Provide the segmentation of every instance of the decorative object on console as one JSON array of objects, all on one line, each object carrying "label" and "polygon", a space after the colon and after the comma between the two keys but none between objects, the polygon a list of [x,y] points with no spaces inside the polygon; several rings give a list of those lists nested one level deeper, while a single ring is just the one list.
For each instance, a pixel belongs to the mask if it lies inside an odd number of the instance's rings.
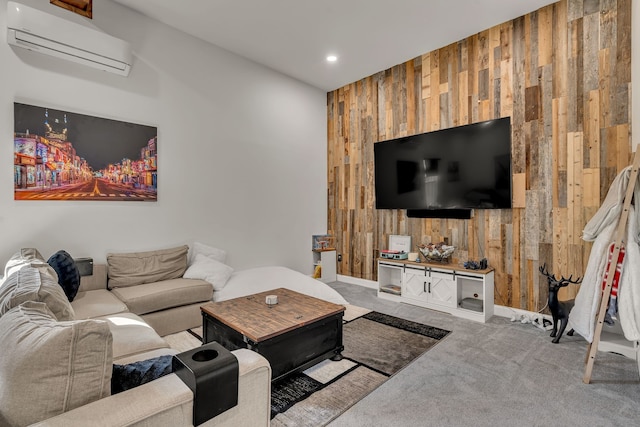
[{"label": "decorative object on console", "polygon": [[425,258],[428,262],[449,262],[449,258],[456,248],[453,246],[447,245],[443,242],[435,244],[433,243],[417,245],[420,252]]},{"label": "decorative object on console", "polygon": [[483,258],[483,259],[479,261],[471,260],[466,261],[463,265],[466,269],[474,270],[487,269],[488,267],[488,262],[486,258]]},{"label": "decorative object on console", "polygon": [[401,252],[408,253],[411,247],[411,236],[401,235],[389,235],[389,244],[388,249],[391,251]]},{"label": "decorative object on console", "polygon": [[394,259],[401,260],[405,260],[409,257],[408,253],[402,251],[392,250],[382,250],[381,253],[381,258]]}]

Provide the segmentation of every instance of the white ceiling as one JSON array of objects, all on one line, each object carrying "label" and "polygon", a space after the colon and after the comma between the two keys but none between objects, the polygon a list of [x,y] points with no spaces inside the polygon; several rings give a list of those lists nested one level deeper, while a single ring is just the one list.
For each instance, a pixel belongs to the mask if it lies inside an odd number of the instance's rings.
[{"label": "white ceiling", "polygon": [[[555,2],[553,0],[275,0],[114,0],[119,3],[187,33],[326,91],[330,91],[472,35]],[[337,63],[327,63],[325,59],[330,53],[339,57]]]}]

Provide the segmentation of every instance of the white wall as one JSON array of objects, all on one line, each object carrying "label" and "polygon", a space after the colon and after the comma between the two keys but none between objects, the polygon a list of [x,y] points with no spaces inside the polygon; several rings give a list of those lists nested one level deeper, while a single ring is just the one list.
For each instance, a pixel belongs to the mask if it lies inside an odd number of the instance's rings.
[{"label": "white wall", "polygon": [[[326,154],[326,93],[158,23],[109,0],[94,0],[92,22],[41,0],[24,0],[20,2],[101,30],[132,43],[135,57],[131,74],[126,78],[10,46],[6,42],[6,0],[0,0],[0,142],[0,208],[0,260],[1,266],[19,247],[37,247],[45,257],[62,248],[75,257],[89,256],[102,263],[108,252],[151,250],[197,241],[228,250],[230,264],[235,268],[278,264],[311,274],[311,235],[326,232],[327,201]],[[158,127],[158,201],[154,203],[73,201],[15,201],[13,191],[13,101]]]}]

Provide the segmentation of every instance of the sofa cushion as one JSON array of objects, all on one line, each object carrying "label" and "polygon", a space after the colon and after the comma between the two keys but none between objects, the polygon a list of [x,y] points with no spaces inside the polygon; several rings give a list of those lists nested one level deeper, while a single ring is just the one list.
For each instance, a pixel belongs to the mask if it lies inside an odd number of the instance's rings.
[{"label": "sofa cushion", "polygon": [[178,278],[182,277],[187,267],[187,260],[188,246],[184,245],[179,247],[168,249],[144,252],[130,253],[111,253],[107,255],[108,273],[108,285],[110,289],[121,287],[134,286],[142,284]]},{"label": "sofa cushion", "polygon": [[185,279],[181,278],[140,285],[132,287],[118,288],[111,290],[115,295],[126,304],[130,311],[140,315],[170,308],[192,304],[211,300],[213,296],[213,289],[210,283],[203,280],[193,279]]},{"label": "sofa cushion", "polygon": [[127,306],[110,291],[106,289],[94,290],[83,292],[78,292],[74,300],[71,304],[75,313],[75,319],[86,319],[120,313],[128,311]]},{"label": "sofa cushion", "polygon": [[29,261],[22,264],[20,268],[14,267],[11,274],[6,279],[0,288],[0,317],[10,310],[27,301],[35,301],[45,303],[59,321],[74,320],[74,311],[63,290],[57,282],[57,275],[49,265],[42,261]]},{"label": "sofa cushion", "polygon": [[113,361],[120,359],[158,349],[168,349],[169,345],[146,323],[138,316],[132,313],[120,313],[102,317],[96,319],[106,321],[111,332],[113,344],[112,348]]},{"label": "sofa cushion", "polygon": [[111,334],[105,322],[90,320],[58,322],[45,303],[28,301],[11,310],[0,318],[0,341],[3,347],[0,362],[0,417],[3,425],[27,425],[62,413],[100,399],[109,396],[112,371]]},{"label": "sofa cushion", "polygon": [[[46,263],[43,257],[37,249],[33,248],[22,248],[16,253],[15,253],[5,265],[4,273],[4,277],[7,278],[12,272],[17,270],[26,265],[28,265],[33,261],[37,261],[40,263]],[[50,270],[54,273],[56,272],[53,269]]]},{"label": "sofa cushion", "polygon": [[184,274],[184,278],[205,280],[213,286],[214,290],[222,290],[233,273],[233,268],[218,261],[212,258],[207,257],[199,253],[192,264],[187,269]]},{"label": "sofa cushion", "polygon": [[80,274],[74,260],[69,253],[63,250],[59,250],[50,257],[47,262],[57,273],[59,285],[63,288],[65,294],[70,302],[73,301],[78,291],[80,284]]}]

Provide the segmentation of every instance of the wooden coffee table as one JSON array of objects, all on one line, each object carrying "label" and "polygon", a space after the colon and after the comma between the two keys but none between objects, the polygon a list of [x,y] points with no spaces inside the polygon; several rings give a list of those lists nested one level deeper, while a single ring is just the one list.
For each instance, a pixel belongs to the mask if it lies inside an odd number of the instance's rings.
[{"label": "wooden coffee table", "polygon": [[[263,356],[270,362],[272,370],[272,381],[276,381],[294,372],[303,370],[327,358],[339,360],[343,349],[342,322],[345,307],[283,288],[268,291],[224,301],[207,303],[201,306],[203,318],[203,340],[205,344],[215,340],[229,350],[245,348],[255,351]],[[265,303],[266,295],[277,295],[279,303],[270,306]]]}]

